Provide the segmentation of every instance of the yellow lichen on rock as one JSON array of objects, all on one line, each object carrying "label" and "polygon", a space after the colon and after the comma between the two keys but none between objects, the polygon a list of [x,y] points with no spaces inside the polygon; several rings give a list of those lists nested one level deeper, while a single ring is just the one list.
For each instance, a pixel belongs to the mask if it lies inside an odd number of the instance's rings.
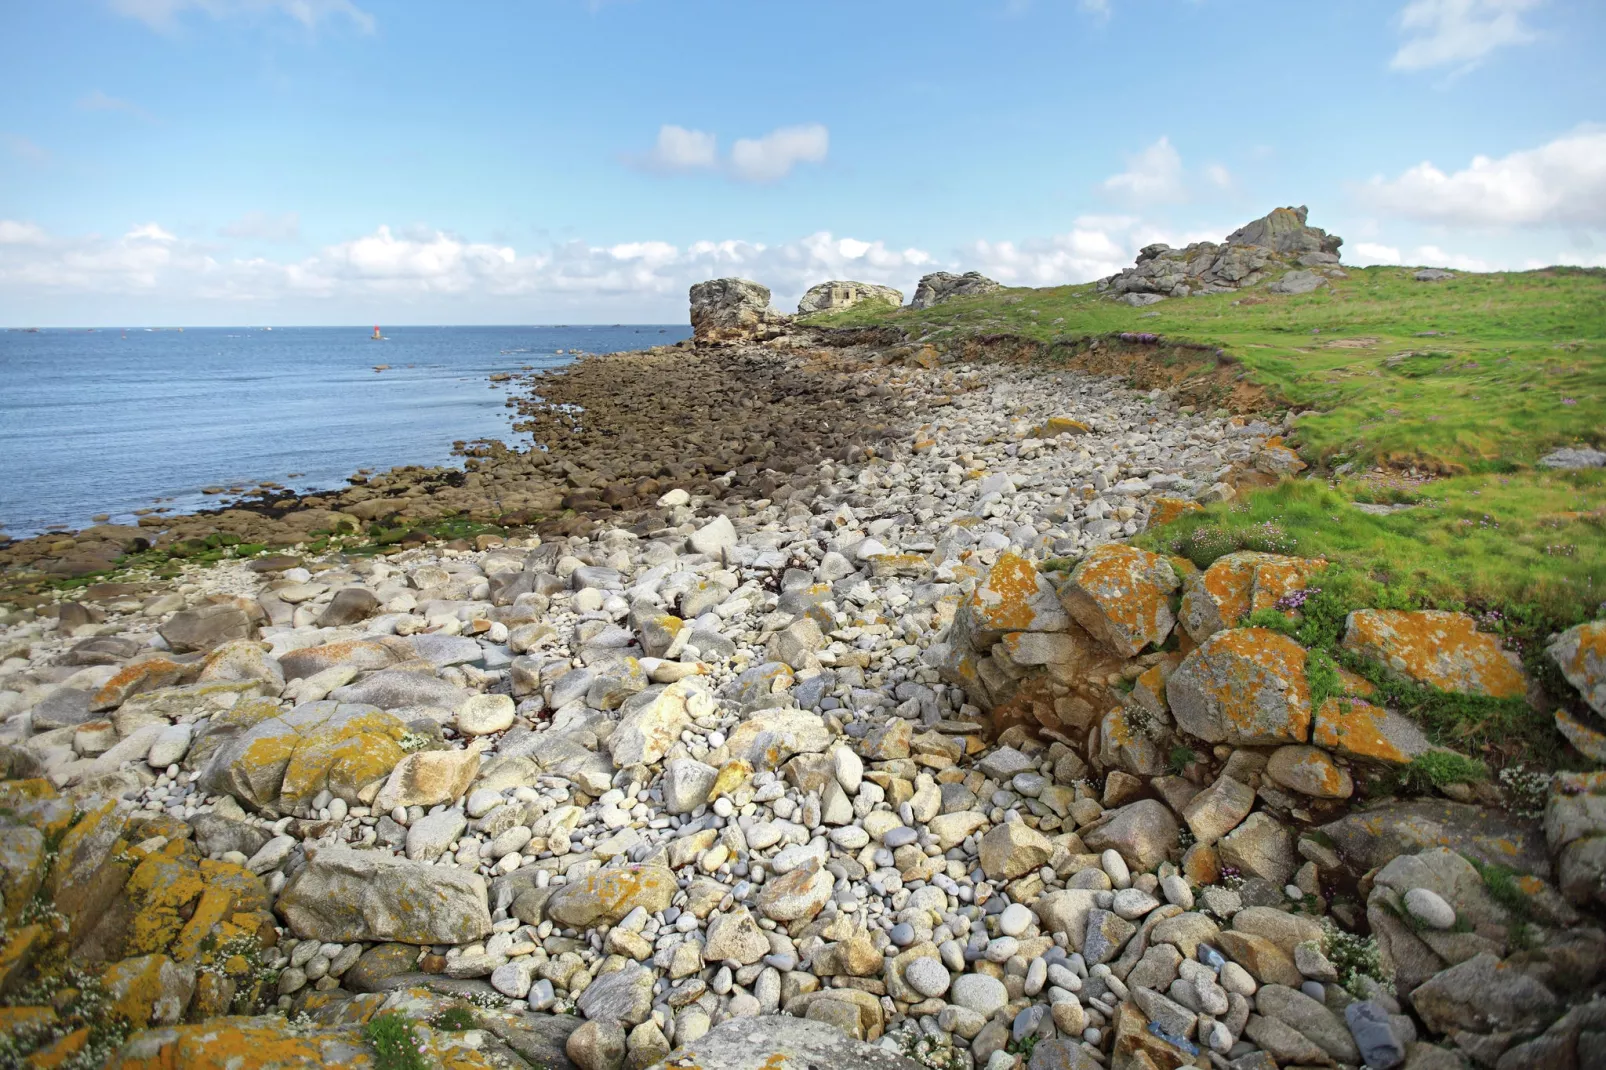
[{"label": "yellow lichen on rock", "polygon": [[1477,631],[1475,619],[1464,613],[1433,610],[1408,611],[1365,609],[1350,613],[1342,646],[1346,649],[1380,663],[1398,678],[1446,691],[1502,698],[1517,698],[1524,695],[1528,686],[1518,657],[1504,650],[1495,636]]},{"label": "yellow lichen on rock", "polygon": [[1078,565],[1058,594],[1069,615],[1095,638],[1122,656],[1133,657],[1148,645],[1163,643],[1175,622],[1169,597],[1180,583],[1167,558],[1124,544],[1106,544],[1091,551]]},{"label": "yellow lichen on rock", "polygon": [[1246,745],[1307,741],[1311,718],[1309,691],[1304,668],[1306,652],[1299,644],[1277,632],[1259,628],[1242,628],[1217,633],[1186,657],[1167,681],[1167,696],[1174,719],[1184,731],[1206,741]]}]

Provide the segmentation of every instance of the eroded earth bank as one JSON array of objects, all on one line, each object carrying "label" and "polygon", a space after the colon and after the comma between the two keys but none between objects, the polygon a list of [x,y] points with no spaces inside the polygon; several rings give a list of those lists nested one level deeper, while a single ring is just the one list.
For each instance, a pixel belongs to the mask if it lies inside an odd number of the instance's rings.
[{"label": "eroded earth bank", "polygon": [[[544,453],[477,448],[466,473],[400,471],[317,497],[11,545],[0,669],[0,881],[6,1066],[742,1067],[792,1065],[1060,1070],[1349,1066],[1575,1068],[1606,1065],[1605,939],[1606,779],[1587,773],[1460,777],[1473,764],[1393,705],[1411,689],[1506,708],[1606,701],[1606,625],[1557,636],[1538,677],[1463,614],[1378,608],[1322,617],[1323,561],[1243,549],[1200,567],[1126,542],[1169,516],[1290,472],[1279,412],[1198,410],[1173,392],[960,347],[787,328],[733,284],[702,316],[699,345],[589,360],[532,385],[521,407]],[[427,523],[464,515],[505,528],[432,539]],[[116,579],[73,588],[58,581],[128,555]],[[162,554],[223,532],[201,554]],[[1310,640],[1324,626],[1343,665]]]}]

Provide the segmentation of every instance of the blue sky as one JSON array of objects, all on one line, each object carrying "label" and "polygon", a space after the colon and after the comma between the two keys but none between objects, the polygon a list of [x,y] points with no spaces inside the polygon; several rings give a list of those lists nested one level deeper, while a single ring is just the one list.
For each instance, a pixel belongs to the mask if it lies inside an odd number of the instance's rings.
[{"label": "blue sky", "polygon": [[540,0],[462,5],[345,0],[58,0],[0,6],[0,325],[682,321],[689,283],[735,273],[769,284],[786,309],[808,285],[834,276],[911,287],[926,270],[974,268],[1016,285],[1085,281],[1119,269],[1143,243],[1214,238],[1279,204],[1309,204],[1312,223],[1345,236],[1344,259],[1489,269],[1606,261],[1606,3],[1590,0],[979,0],[789,4],[645,0]]}]

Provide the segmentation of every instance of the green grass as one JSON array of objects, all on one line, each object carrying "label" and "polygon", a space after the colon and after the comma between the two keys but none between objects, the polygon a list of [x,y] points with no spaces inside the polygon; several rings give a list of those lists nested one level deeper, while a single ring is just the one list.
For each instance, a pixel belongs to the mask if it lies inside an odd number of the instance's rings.
[{"label": "green grass", "polygon": [[1516,273],[1467,274],[1439,284],[1417,283],[1407,267],[1346,268],[1349,277],[1306,296],[1274,296],[1257,290],[1170,300],[1140,310],[1101,297],[1091,284],[1035,290],[1011,289],[913,312],[854,309],[809,320],[829,326],[897,324],[915,338],[969,331],[1011,332],[1042,342],[1061,341],[1073,347],[1083,340],[1125,331],[1148,332],[1223,349],[1283,405],[1319,411],[1300,420],[1297,436],[1305,459],[1329,465],[1392,462],[1471,472],[1507,471],[1531,463],[1553,446],[1606,439],[1606,270],[1562,268]]},{"label": "green grass", "polygon": [[1214,505],[1141,537],[1140,544],[1189,557],[1205,567],[1224,551],[1259,548],[1274,540],[1284,553],[1326,557],[1391,588],[1400,604],[1456,608],[1475,606],[1526,607],[1541,611],[1563,626],[1594,617],[1606,598],[1606,470],[1580,472],[1461,476],[1433,481],[1420,489],[1419,505],[1379,517],[1354,508],[1357,498],[1371,496],[1355,481],[1290,480],[1233,502]]},{"label": "green grass", "polygon": [[1407,788],[1419,792],[1424,792],[1451,784],[1470,783],[1488,779],[1488,770],[1483,763],[1450,751],[1435,751],[1417,756],[1401,773],[1402,782]]}]

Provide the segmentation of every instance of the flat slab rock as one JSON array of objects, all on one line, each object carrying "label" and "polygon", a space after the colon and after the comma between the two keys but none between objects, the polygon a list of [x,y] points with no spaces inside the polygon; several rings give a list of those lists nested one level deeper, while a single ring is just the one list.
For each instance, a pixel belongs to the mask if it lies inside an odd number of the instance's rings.
[{"label": "flat slab rock", "polygon": [[1424,849],[1444,847],[1484,863],[1507,866],[1519,872],[1550,879],[1552,868],[1539,822],[1516,818],[1498,810],[1467,804],[1424,799],[1409,801],[1396,801],[1353,813],[1320,828],[1330,838],[1343,857],[1359,872],[1381,867],[1399,855],[1414,854]]},{"label": "flat slab rock", "polygon": [[661,1070],[812,1070],[920,1070],[920,1063],[880,1047],[854,1040],[835,1027],[824,1023],[785,1015],[730,1018],[690,1044],[677,1049],[655,1066]]}]

